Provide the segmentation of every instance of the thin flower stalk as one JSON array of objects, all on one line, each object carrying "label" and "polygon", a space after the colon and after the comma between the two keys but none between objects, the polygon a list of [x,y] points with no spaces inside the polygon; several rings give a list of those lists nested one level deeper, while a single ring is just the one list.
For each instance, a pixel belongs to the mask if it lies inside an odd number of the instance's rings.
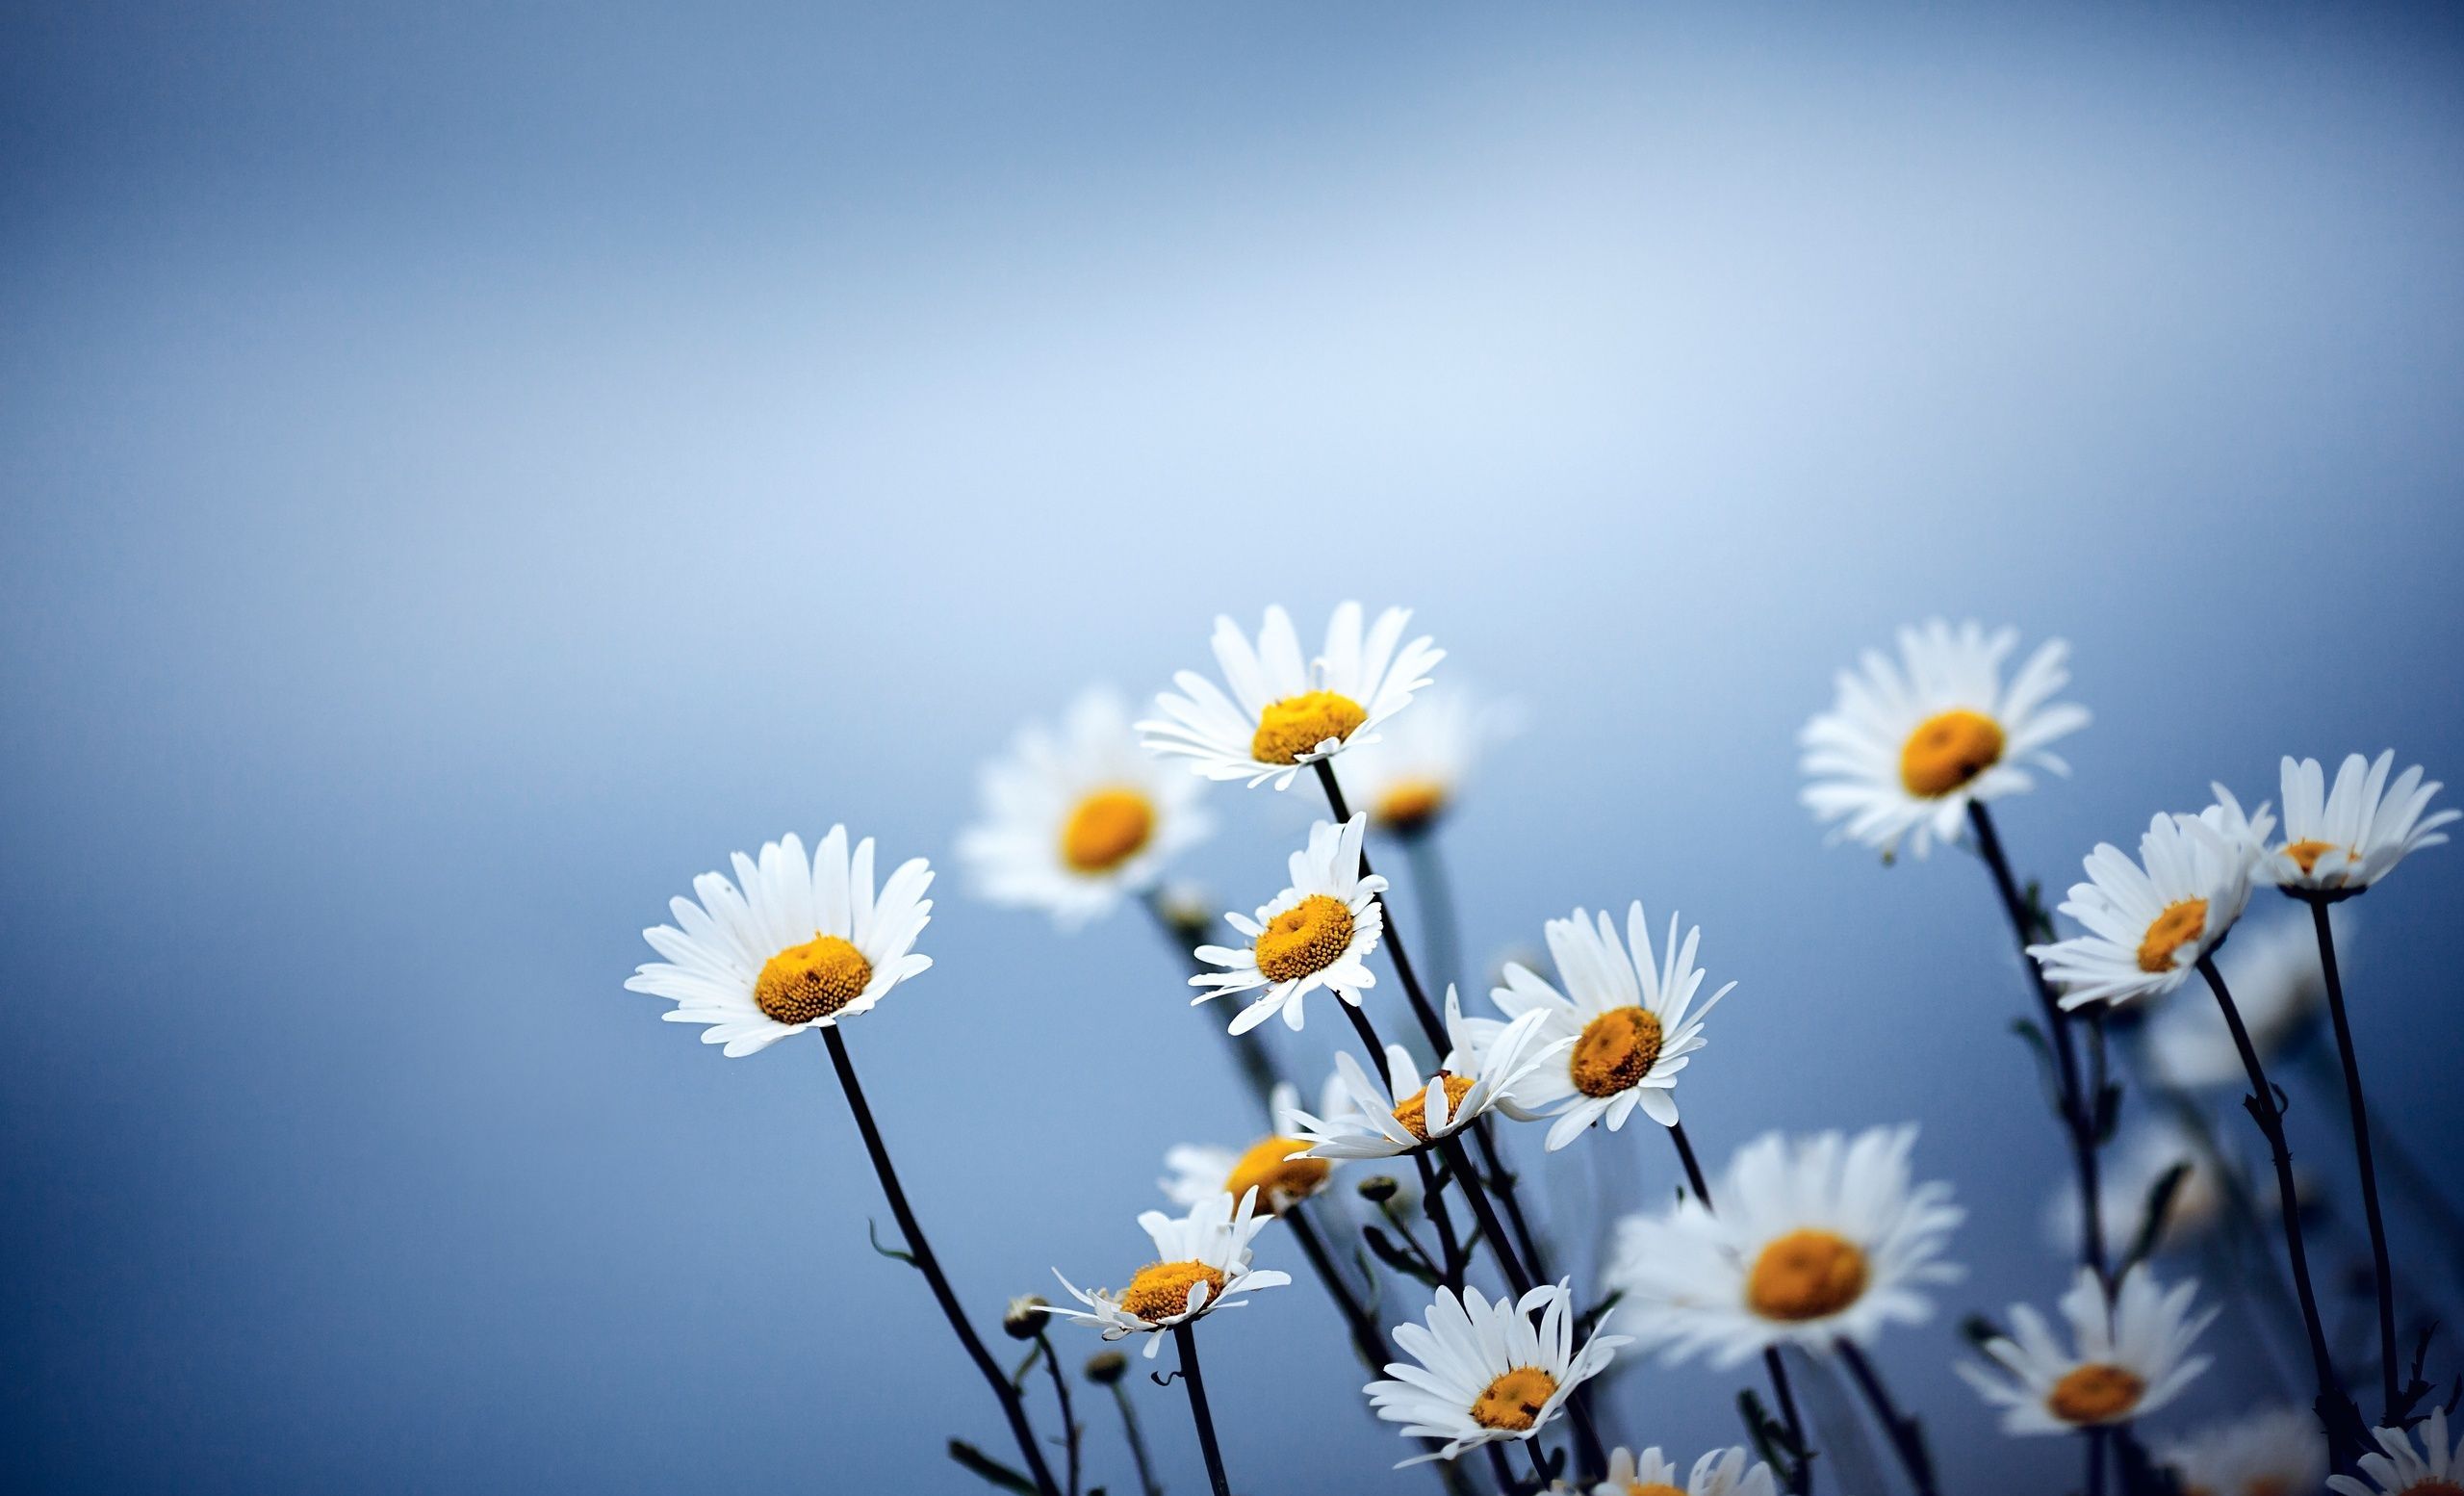
[{"label": "thin flower stalk", "polygon": [[2395,1311],[2395,1283],[2380,1201],[2369,1117],[2339,969],[2329,916],[2331,897],[2305,895],[2313,917],[2327,995],[2327,1004],[2339,1055],[2373,1260],[2382,1384],[2382,1423],[2399,1419],[2400,1382]]},{"label": "thin flower stalk", "polygon": [[1225,1471],[1210,1406],[1205,1392],[1193,1322],[1184,1322],[1173,1328],[1180,1364],[1179,1373],[1185,1385],[1213,1496],[1231,1496],[1231,1489]]},{"label": "thin flower stalk", "polygon": [[[1810,1461],[1804,1457],[1810,1451],[1794,1390],[1778,1346],[1764,1347],[1761,1355],[1785,1430],[1793,1446],[1793,1456],[1787,1470],[1787,1489],[1796,1496],[1805,1496],[1811,1488]],[[1691,1190],[1707,1210],[1715,1209],[1707,1179],[1681,1123],[1667,1128]]]}]

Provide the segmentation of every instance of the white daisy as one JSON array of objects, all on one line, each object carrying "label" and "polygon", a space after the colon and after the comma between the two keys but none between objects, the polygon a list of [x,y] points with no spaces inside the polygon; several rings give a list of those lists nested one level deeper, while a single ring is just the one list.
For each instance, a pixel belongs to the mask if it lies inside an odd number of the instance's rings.
[{"label": "white daisy", "polygon": [[1797,1141],[1771,1133],[1740,1148],[1715,1191],[1716,1216],[1689,1196],[1664,1216],[1635,1215],[1621,1222],[1607,1277],[1636,1316],[1637,1334],[1675,1360],[1705,1351],[1720,1368],[1737,1364],[1767,1347],[1787,1342],[1820,1353],[1840,1337],[1869,1346],[1889,1323],[1921,1323],[1933,1312],[1925,1287],[1957,1279],[1961,1269],[1938,1259],[1962,1216],[1943,1182],[1912,1183],[1909,1160],[1917,1130],[1911,1126],[1870,1129],[1851,1140],[1835,1131]]},{"label": "white daisy", "polygon": [[[1631,904],[1627,921],[1631,956],[1608,914],[1576,910],[1571,918],[1547,921],[1545,936],[1565,993],[1519,963],[1506,966],[1491,999],[1511,1019],[1541,1013],[1547,1038],[1568,1041],[1559,1062],[1516,1087],[1515,1099],[1523,1108],[1556,1119],[1546,1139],[1549,1150],[1562,1148],[1597,1121],[1617,1131],[1637,1108],[1665,1127],[1679,1122],[1673,1090],[1692,1052],[1703,1047],[1702,1019],[1736,984],[1728,982],[1689,1015],[1689,1008],[1706,976],[1694,964],[1700,927],[1689,928],[1680,945],[1678,917],[1672,914],[1663,957],[1656,962],[1642,904]],[[1473,1019],[1468,1023],[1476,1045],[1505,1027],[1496,1019]]]},{"label": "white daisy", "polygon": [[1211,644],[1230,693],[1196,672],[1183,670],[1173,677],[1180,693],[1164,692],[1156,699],[1167,718],[1137,723],[1144,746],[1156,754],[1191,758],[1194,772],[1214,780],[1245,779],[1251,788],[1271,778],[1277,789],[1286,788],[1303,766],[1376,740],[1377,727],[1408,704],[1444,655],[1426,635],[1400,644],[1409,610],[1388,607],[1364,635],[1362,605],[1346,601],[1332,614],[1322,654],[1305,663],[1292,620],[1280,606],[1269,606],[1256,646],[1231,618],[1219,616]]},{"label": "white daisy", "polygon": [[1483,751],[1512,732],[1513,712],[1497,705],[1479,705],[1460,689],[1433,688],[1375,742],[1354,748],[1345,758],[1342,777],[1351,802],[1366,809],[1378,828],[1405,838],[1429,830],[1451,810]]},{"label": "white daisy", "polygon": [[1497,1440],[1529,1440],[1556,1417],[1575,1387],[1604,1370],[1627,1338],[1595,1332],[1578,1352],[1573,1345],[1575,1310],[1569,1283],[1534,1287],[1517,1302],[1490,1302],[1476,1288],[1466,1286],[1460,1298],[1442,1286],[1423,1324],[1409,1323],[1395,1328],[1397,1346],[1418,1363],[1396,1362],[1385,1368],[1391,1380],[1371,1382],[1365,1389],[1379,1418],[1403,1425],[1403,1436],[1446,1439],[1441,1450],[1399,1462],[1398,1468],[1444,1457]]},{"label": "white daisy", "polygon": [[2249,834],[2262,838],[2272,821],[2265,807],[2246,819],[2228,793],[2219,787],[2220,804],[2197,815],[2157,814],[2142,838],[2139,864],[2110,843],[2100,843],[2083,863],[2090,881],[2074,885],[2059,910],[2090,932],[2062,941],[2026,947],[2049,979],[2061,986],[2066,1010],[2096,1001],[2123,1002],[2171,992],[2226,935],[2246,906],[2252,869]]},{"label": "white daisy", "polygon": [[752,1054],[798,1030],[829,1026],[873,1007],[899,982],[928,969],[932,958],[910,952],[929,919],[932,872],[924,858],[911,859],[893,871],[875,896],[873,839],[865,838],[849,855],[845,827],[834,825],[808,861],[795,834],[762,846],[757,860],[734,853],[735,883],[713,871],[693,880],[698,903],[679,896],[670,905],[676,923],[647,929],[643,937],[667,961],[640,966],[625,987],[676,1001],[665,1020],[706,1024],[703,1043],[724,1045],[727,1058]]},{"label": "white daisy", "polygon": [[962,833],[957,847],[977,892],[995,903],[1045,910],[1065,929],[1108,913],[1122,896],[1151,890],[1169,859],[1208,836],[1212,825],[1196,803],[1205,787],[1190,775],[1173,772],[1139,748],[1123,700],[1109,690],[1091,687],[1069,706],[1057,735],[1039,723],[1021,728],[1008,755],[986,765],[979,780],[983,820]]},{"label": "white daisy", "polygon": [[2066,775],[2067,766],[2045,746],[2090,722],[2085,708],[2048,702],[2067,682],[2066,642],[2048,639],[2003,687],[2000,668],[2018,639],[2009,628],[1989,635],[1973,620],[1954,629],[1938,619],[1898,632],[1900,659],[1896,664],[1876,650],[1862,654],[1860,672],[1839,672],[1833,709],[1810,720],[1800,735],[1801,771],[1812,779],[1800,797],[1823,823],[1841,822],[1836,833],[1889,853],[1912,832],[1915,855],[1925,856],[1933,839],[1959,840],[1969,804],[2031,789],[2030,764]]},{"label": "white daisy", "polygon": [[[2136,1241],[2152,1188],[2171,1168],[2188,1166],[2170,1198],[2163,1229],[2155,1245],[2158,1251],[2171,1251],[2196,1242],[2220,1222],[2227,1198],[2213,1158],[2184,1127],[2169,1119],[2144,1122],[2110,1147],[2099,1174],[2099,1216],[2108,1257],[2119,1259]],[[2065,1183],[2046,1211],[2046,1233],[2052,1243],[2068,1248],[2080,1239],[2080,1197],[2075,1178]]]},{"label": "white daisy", "polygon": [[2157,1449],[2156,1461],[2176,1474],[2184,1496],[2310,1496],[2321,1491],[2328,1474],[2328,1452],[2318,1419],[2310,1410],[2289,1406],[2258,1410],[2239,1418],[2212,1424]]},{"label": "white daisy", "polygon": [[1208,988],[1191,1005],[1263,987],[1268,990],[1235,1016],[1228,1027],[1231,1034],[1244,1034],[1278,1013],[1294,1031],[1303,1028],[1303,997],[1322,986],[1356,1007],[1376,979],[1366,963],[1382,937],[1384,878],[1360,872],[1367,815],[1357,812],[1344,825],[1322,820],[1314,825],[1306,847],[1289,858],[1290,886],[1249,918],[1234,911],[1225,920],[1251,943],[1242,949],[1201,944],[1194,953],[1201,960],[1227,969],[1192,976],[1189,985]]},{"label": "white daisy", "polygon": [[[1274,1214],[1322,1191],[1330,1178],[1331,1165],[1323,1159],[1300,1156],[1309,1145],[1299,1135],[1308,1115],[1299,1109],[1297,1089],[1286,1081],[1274,1084],[1270,1098],[1271,1134],[1241,1150],[1209,1145],[1178,1145],[1164,1155],[1168,1174],[1157,1183],[1173,1203],[1189,1208],[1226,1193],[1237,1196],[1257,1190],[1260,1214]],[[1324,1089],[1323,1110],[1332,1114],[1345,1098],[1340,1080],[1330,1077]]]},{"label": "white daisy", "polygon": [[1743,1447],[1708,1452],[1699,1458],[1681,1487],[1679,1483],[1679,1469],[1656,1446],[1636,1455],[1622,1447],[1610,1452],[1606,1479],[1591,1487],[1589,1496],[1775,1496],[1777,1481],[1768,1464],[1752,1460]]},{"label": "white daisy", "polygon": [[2083,1266],[2059,1306],[2071,1330],[2076,1354],[2063,1350],[2043,1317],[2030,1304],[2012,1305],[2013,1335],[1989,1340],[1982,1348],[2001,1371],[1963,1361],[1955,1368],[1988,1402],[2003,1408],[2002,1429],[2008,1434],[2056,1433],[2129,1422],[2165,1406],[2206,1368],[2213,1358],[2189,1353],[2218,1310],[2190,1311],[2197,1285],[2194,1279],[2164,1291],[2143,1265],[2124,1273],[2110,1305],[2095,1272]]},{"label": "white daisy", "polygon": [[1514,1098],[1514,1093],[1570,1043],[1546,1034],[1540,1014],[1527,1015],[1502,1028],[1481,1050],[1475,1050],[1454,992],[1449,989],[1446,1017],[1451,1047],[1435,1073],[1423,1077],[1408,1049],[1399,1045],[1387,1045],[1388,1086],[1378,1087],[1348,1051],[1337,1053],[1337,1077],[1346,1094],[1341,1109],[1323,1118],[1301,1114],[1296,1119],[1311,1157],[1322,1159],[1386,1158],[1420,1152],[1450,1137],[1495,1108],[1527,1121]]},{"label": "white daisy", "polygon": [[2413,851],[2449,840],[2440,830],[2464,813],[2451,808],[2425,817],[2424,812],[2442,784],[2425,781],[2421,765],[2409,766],[2391,787],[2387,781],[2395,758],[2392,748],[2371,761],[2354,753],[2344,761],[2329,790],[2319,761],[2283,758],[2280,772],[2286,842],[2274,849],[2260,875],[2289,890],[2350,895],[2374,884]]},{"label": "white daisy", "polygon": [[1055,1269],[1055,1276],[1084,1308],[1045,1304],[1044,1312],[1099,1329],[1108,1342],[1141,1332],[1150,1336],[1143,1354],[1152,1358],[1161,1345],[1162,1332],[1219,1309],[1242,1306],[1246,1301],[1234,1295],[1289,1284],[1290,1277],[1280,1271],[1252,1269],[1250,1242],[1272,1217],[1257,1213],[1254,1192],[1239,1199],[1223,1192],[1176,1218],[1156,1210],[1143,1213],[1137,1220],[1153,1241],[1157,1260],[1138,1270],[1124,1289],[1082,1291]]},{"label": "white daisy", "polygon": [[[2315,930],[2307,912],[2289,912],[2268,917],[2247,916],[2215,959],[2256,1049],[2264,1061],[2302,1033],[2324,1009],[2325,989]],[[2244,1084],[2246,1074],[2218,1005],[2201,994],[2177,993],[2164,1002],[2145,1031],[2146,1053],[2157,1074],[2169,1085],[2187,1089]],[[2347,951],[2353,924],[2345,907],[2330,911],[2331,932],[2341,954]]]},{"label": "white daisy", "polygon": [[2380,1451],[2360,1457],[2359,1465],[2369,1483],[2347,1474],[2328,1477],[2327,1487],[2341,1496],[2455,1496],[2464,1490],[2464,1453],[2450,1443],[2447,1408],[2433,1406],[2419,1432],[2423,1444],[2416,1446],[2414,1434],[2402,1429],[2380,1428],[2373,1431]]}]

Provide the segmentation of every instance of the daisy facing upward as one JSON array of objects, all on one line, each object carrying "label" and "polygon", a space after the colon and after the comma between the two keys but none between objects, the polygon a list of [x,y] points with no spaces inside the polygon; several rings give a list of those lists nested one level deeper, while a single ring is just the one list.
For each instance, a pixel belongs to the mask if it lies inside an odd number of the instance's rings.
[{"label": "daisy facing upward", "polygon": [[1532,1289],[1515,1301],[1488,1301],[1477,1288],[1440,1289],[1424,1322],[1397,1326],[1393,1339],[1413,1361],[1388,1365],[1389,1378],[1364,1388],[1379,1419],[1402,1425],[1403,1436],[1444,1439],[1441,1450],[1399,1462],[1398,1468],[1433,1459],[1454,1459],[1467,1450],[1499,1440],[1534,1440],[1563,1410],[1575,1388],[1604,1371],[1627,1338],[1595,1331],[1578,1351],[1574,1345],[1575,1312],[1569,1284],[1562,1282]]},{"label": "daisy facing upward", "polygon": [[1250,942],[1245,949],[1202,944],[1194,953],[1201,961],[1224,969],[1192,976],[1189,985],[1207,988],[1193,1003],[1266,989],[1232,1019],[1228,1032],[1243,1034],[1279,1014],[1293,1031],[1303,1028],[1305,995],[1322,986],[1356,1009],[1376,978],[1366,963],[1378,944],[1385,924],[1380,898],[1386,880],[1360,872],[1366,815],[1356,815],[1342,825],[1321,820],[1313,828],[1306,847],[1289,858],[1290,886],[1250,917],[1232,911],[1224,918]]},{"label": "daisy facing upward", "polygon": [[1254,1189],[1237,1201],[1226,1192],[1174,1218],[1157,1210],[1143,1213],[1137,1220],[1153,1243],[1157,1259],[1137,1271],[1121,1290],[1081,1290],[1055,1269],[1055,1276],[1081,1307],[1043,1305],[1042,1311],[1099,1330],[1108,1342],[1140,1333],[1147,1337],[1143,1355],[1153,1358],[1164,1335],[1217,1310],[1242,1306],[1248,1302],[1237,1295],[1289,1284],[1288,1274],[1251,1268],[1251,1242],[1272,1218],[1258,1213]]},{"label": "daisy facing upward", "polygon": [[2060,1433],[2129,1423],[2165,1406],[2211,1364],[2212,1357],[2190,1354],[2218,1310],[2191,1311],[2197,1284],[2187,1280],[2169,1291],[2160,1288],[2144,1265],[2126,1270],[2109,1300],[2095,1272],[2083,1267],[2059,1304],[2075,1349],[2065,1350],[2033,1305],[2011,1306],[2012,1334],[1988,1341],[1982,1348],[1995,1364],[1994,1370],[1963,1361],[1955,1367],[1987,1402],[2003,1408],[2002,1429],[2010,1434]]}]

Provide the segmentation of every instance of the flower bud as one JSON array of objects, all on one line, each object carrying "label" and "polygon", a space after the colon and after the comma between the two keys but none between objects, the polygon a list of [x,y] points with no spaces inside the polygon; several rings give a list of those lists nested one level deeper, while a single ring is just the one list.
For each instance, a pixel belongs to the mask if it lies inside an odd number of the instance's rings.
[{"label": "flower bud", "polygon": [[1393,1199],[1399,1190],[1399,1181],[1391,1175],[1377,1174],[1362,1180],[1356,1185],[1357,1192],[1362,1199],[1373,1203],[1382,1203]]},{"label": "flower bud", "polygon": [[1046,1317],[1041,1311],[1048,1302],[1036,1294],[1011,1299],[1002,1322],[1004,1330],[1013,1338],[1022,1341],[1035,1339],[1043,1332]]},{"label": "flower bud", "polygon": [[1103,1385],[1109,1385],[1118,1381],[1125,1374],[1128,1366],[1127,1357],[1121,1353],[1115,1351],[1105,1351],[1091,1356],[1085,1365],[1084,1374],[1089,1381]]}]

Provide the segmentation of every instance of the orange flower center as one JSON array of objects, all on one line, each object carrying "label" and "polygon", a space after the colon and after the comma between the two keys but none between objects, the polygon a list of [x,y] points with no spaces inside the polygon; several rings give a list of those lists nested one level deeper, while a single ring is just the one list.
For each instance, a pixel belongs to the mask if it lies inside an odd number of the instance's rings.
[{"label": "orange flower center", "polygon": [[1569,1068],[1574,1086],[1586,1096],[1604,1097],[1630,1089],[1648,1074],[1659,1056],[1663,1040],[1663,1028],[1657,1017],[1639,1006],[1627,1006],[1604,1012],[1587,1022],[1570,1054]]},{"label": "orange flower center", "polygon": [[1816,1320],[1844,1310],[1862,1295],[1868,1280],[1868,1264],[1863,1251],[1835,1233],[1818,1228],[1801,1228],[1774,1239],[1761,1250],[1750,1273],[1746,1292],[1748,1306],[1761,1317],[1793,1323]]},{"label": "orange flower center", "polygon": [[2047,1407],[2057,1418],[2073,1425],[2105,1424],[2127,1417],[2146,1391],[2144,1380],[2127,1368],[2104,1363],[2088,1363],[2075,1368],[2058,1380],[2046,1397]]},{"label": "orange flower center", "polygon": [[1256,1143],[1242,1155],[1228,1176],[1224,1187],[1237,1200],[1254,1187],[1258,1193],[1258,1212],[1274,1214],[1288,1204],[1315,1194],[1330,1176],[1331,1164],[1324,1159],[1287,1156],[1310,1147],[1305,1141],[1277,1136]]},{"label": "orange flower center", "polygon": [[1687,1496],[1687,1493],[1675,1486],[1662,1483],[1629,1483],[1627,1489],[1630,1496]]},{"label": "orange flower center", "polygon": [[1186,1312],[1193,1288],[1202,1282],[1208,1285],[1210,1303],[1219,1297],[1228,1279],[1222,1271],[1194,1259],[1152,1264],[1140,1270],[1116,1301],[1121,1309],[1150,1323]]},{"label": "orange flower center", "polygon": [[1385,789],[1375,803],[1373,813],[1376,820],[1399,834],[1410,834],[1424,830],[1435,821],[1447,805],[1447,786],[1433,778],[1411,777],[1399,780]]},{"label": "orange flower center", "polygon": [[1320,970],[1334,963],[1347,949],[1354,932],[1354,920],[1347,904],[1327,894],[1313,894],[1269,920],[1253,945],[1259,971],[1274,982],[1292,981]]},{"label": "orange flower center", "polygon": [[[1426,1112],[1428,1088],[1424,1087],[1422,1091],[1396,1108],[1392,1115],[1417,1138],[1424,1142],[1428,1140]],[[1475,1084],[1474,1078],[1441,1071],[1429,1081],[1430,1085],[1443,1085],[1450,1126],[1452,1120],[1458,1117],[1461,1103]]]},{"label": "orange flower center", "polygon": [[835,1013],[863,993],[872,975],[871,964],[850,941],[836,936],[817,935],[811,941],[783,950],[767,961],[756,980],[754,995],[757,1008],[773,1020],[785,1024],[801,1024]]},{"label": "orange flower center", "polygon": [[1927,719],[1915,728],[1903,746],[1900,766],[1903,784],[1912,795],[1927,798],[1940,797],[1959,789],[1998,761],[2005,748],[2004,731],[1989,716],[1964,709],[1951,709]]},{"label": "orange flower center", "polygon": [[1098,788],[1083,798],[1072,812],[1061,834],[1062,858],[1071,869],[1084,874],[1107,873],[1131,859],[1147,844],[1154,831],[1156,816],[1152,802],[1140,790],[1123,787]]},{"label": "orange flower center", "polygon": [[1513,1368],[1496,1379],[1477,1396],[1470,1411],[1475,1421],[1487,1428],[1518,1432],[1531,1430],[1550,1398],[1556,1392],[1558,1383],[1551,1374],[1537,1367],[1525,1366]]},{"label": "orange flower center", "polygon": [[2337,849],[2334,843],[2312,839],[2288,844],[2283,850],[2284,854],[2292,859],[2305,877],[2311,875],[2318,861],[2326,853]]},{"label": "orange flower center", "polygon": [[1367,710],[1349,698],[1331,691],[1314,690],[1270,704],[1262,710],[1252,743],[1252,760],[1262,763],[1292,764],[1328,739],[1343,741],[1367,721]]},{"label": "orange flower center", "polygon": [[2204,931],[2208,905],[2203,898],[2191,898],[2169,904],[2149,926],[2137,953],[2138,967],[2144,972],[2153,974],[2170,971],[2174,968],[2176,954],[2182,946],[2198,939]]}]

